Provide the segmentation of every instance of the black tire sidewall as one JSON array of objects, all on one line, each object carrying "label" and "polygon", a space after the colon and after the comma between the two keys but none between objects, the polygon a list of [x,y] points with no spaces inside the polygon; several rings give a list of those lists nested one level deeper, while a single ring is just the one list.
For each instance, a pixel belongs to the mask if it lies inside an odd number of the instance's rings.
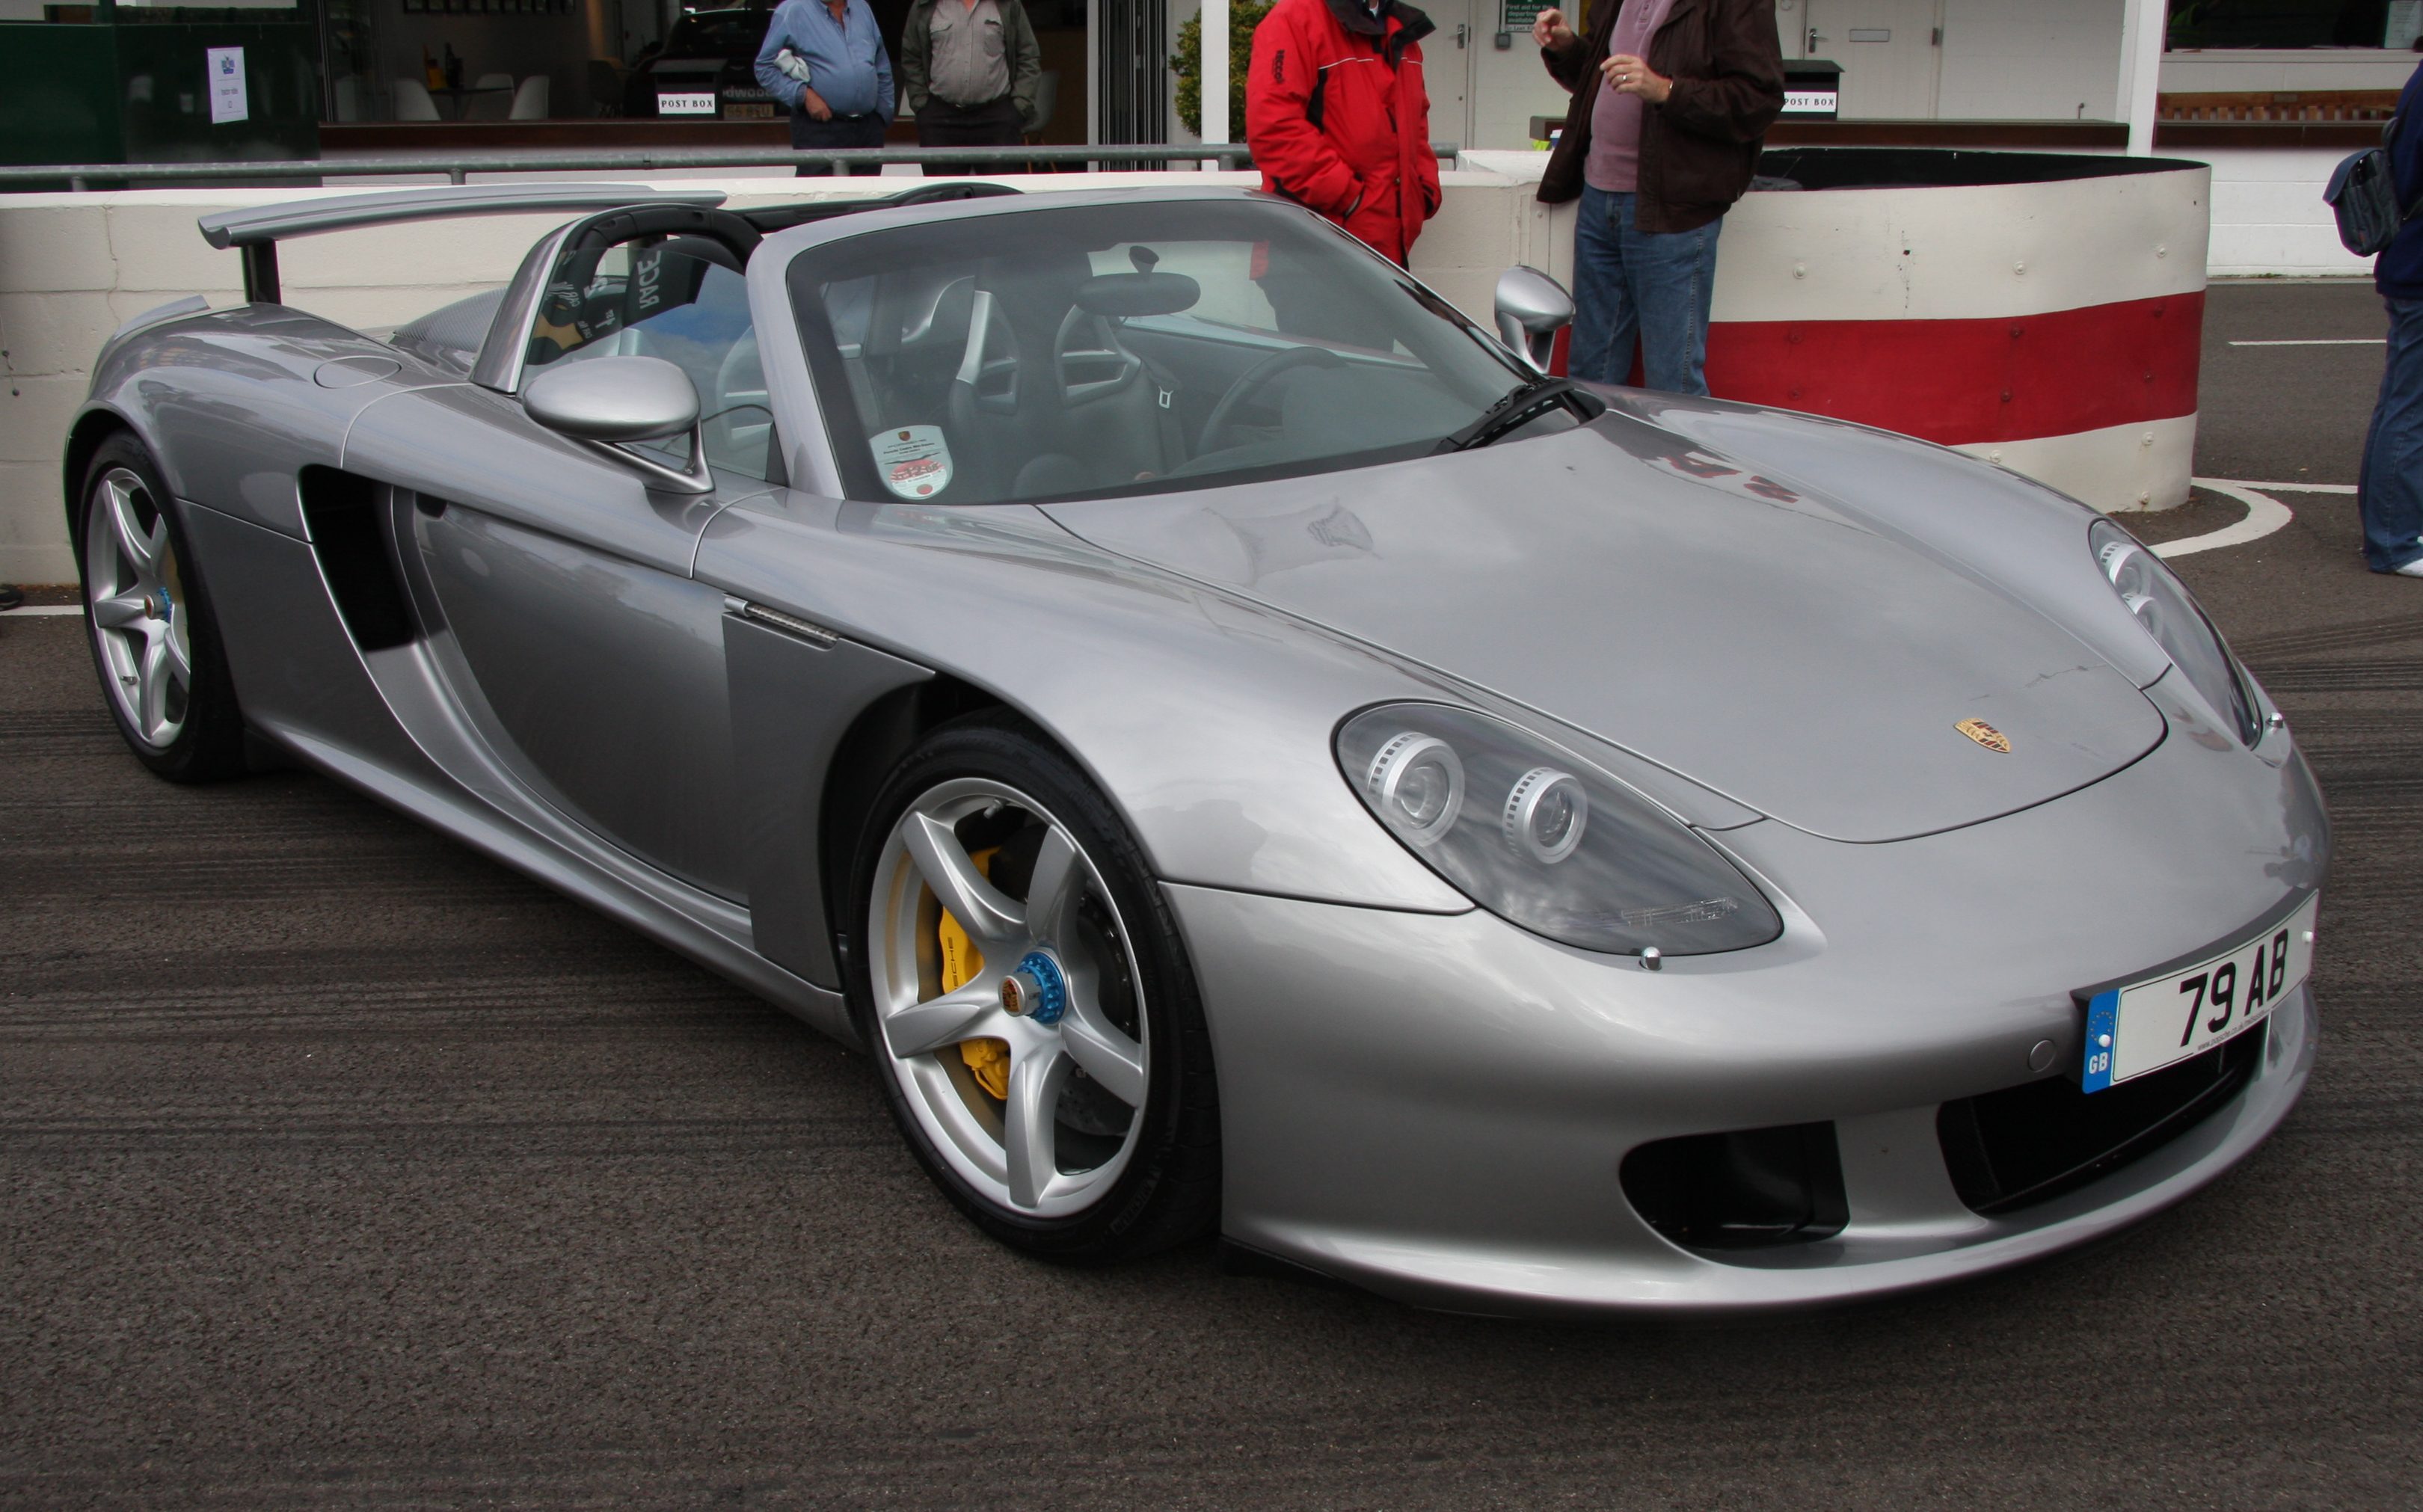
[{"label": "black tire sidewall", "polygon": [[[225,662],[208,589],[165,479],[145,447],[133,434],[121,432],[103,443],[86,472],[75,513],[73,547],[86,616],[86,637],[105,706],[135,756],[157,775],[177,781],[203,781],[236,775],[245,770],[243,723]],[[128,721],[109,683],[111,674],[101,646],[101,629],[91,617],[91,566],[87,559],[91,516],[100,481],[107,472],[121,467],[136,474],[163,516],[178,564],[192,665],[185,724],[166,748],[150,746]]]},{"label": "black tire sidewall", "polygon": [[[1107,1263],[1151,1252],[1199,1235],[1216,1215],[1216,1100],[1199,997],[1173,915],[1125,824],[1075,765],[1024,722],[1006,716],[979,715],[939,728],[913,750],[883,783],[854,853],[850,916],[858,947],[847,952],[849,1006],[895,1122],[928,1174],[970,1219],[992,1236],[1030,1253],[1076,1264]],[[1150,1047],[1144,1122],[1127,1168],[1102,1198],[1079,1214],[1044,1221],[1009,1212],[969,1185],[933,1145],[892,1065],[876,1016],[870,969],[874,878],[895,826],[912,799],[945,780],[968,777],[990,779],[1020,790],[1049,809],[1086,853],[1114,902],[1132,953]]]}]

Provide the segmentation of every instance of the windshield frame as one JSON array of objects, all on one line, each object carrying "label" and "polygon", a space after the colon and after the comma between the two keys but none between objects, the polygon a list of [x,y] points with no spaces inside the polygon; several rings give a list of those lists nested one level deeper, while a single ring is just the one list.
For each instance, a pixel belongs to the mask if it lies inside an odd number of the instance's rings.
[{"label": "windshield frame", "polygon": [[[1259,191],[1209,187],[1138,192],[1091,189],[919,205],[814,222],[770,236],[750,269],[761,343],[786,348],[784,364],[802,382],[804,402],[784,406],[805,422],[791,438],[797,485],[856,501],[885,505],[910,502],[883,491],[856,424],[861,417],[818,288],[832,268],[822,253],[838,244],[885,233],[1006,215],[1049,214],[1084,208],[1176,206],[1212,202],[1250,205],[1259,212],[1300,218],[1292,228],[1340,240],[1343,252],[1377,262],[1401,290],[1441,320],[1440,339],[1468,344],[1496,386],[1489,399],[1538,375],[1494,334],[1418,279],[1309,210]],[[1201,490],[1384,465],[1429,455],[1440,437],[1433,435],[1377,448],[1194,474],[1180,472],[1111,485],[1025,496],[931,501],[936,507],[974,508]],[[1417,352],[1408,361],[1445,379],[1434,362]],[[1564,428],[1550,412],[1550,426],[1525,425],[1524,433]],[[1474,400],[1476,415],[1487,400]]]}]

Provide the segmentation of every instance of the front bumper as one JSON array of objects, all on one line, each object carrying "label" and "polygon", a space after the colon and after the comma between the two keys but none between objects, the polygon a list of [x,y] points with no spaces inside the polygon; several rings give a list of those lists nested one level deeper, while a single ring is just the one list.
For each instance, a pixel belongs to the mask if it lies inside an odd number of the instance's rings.
[{"label": "front bumper", "polygon": [[[1718,835],[1786,909],[1784,937],[1753,951],[1669,961],[1662,971],[1553,945],[1486,914],[1417,915],[1169,885],[1207,1001],[1220,1079],[1226,1166],[1225,1235],[1234,1241],[1405,1300],[1464,1312],[1515,1315],[1598,1309],[1711,1312],[1845,1301],[1924,1286],[2024,1262],[2130,1225],[2219,1176],[2259,1143],[2294,1106],[2313,1062],[2318,1019],[2310,987],[2274,1010],[2264,1052],[2244,1090],[2173,1142],[2060,1198],[1997,1218],[1980,1217],[1956,1195],[1936,1132],[1940,1104],[2032,1080],[2051,1041],[2054,1076],[2077,1076],[2083,1015],[2072,993],[2232,938],[2323,879],[2328,827],[2308,773],[2281,732],[2257,756],[2174,738],[2129,770],[2053,803],[1963,829],[1888,845],[1841,845],[1766,822]],[[1642,1143],[1684,1135],[1823,1121],[1835,1125],[1850,1218],[1835,1237],[1764,1250],[1698,1252],[1668,1241],[1633,1209],[1618,1178],[1623,1156]]]}]

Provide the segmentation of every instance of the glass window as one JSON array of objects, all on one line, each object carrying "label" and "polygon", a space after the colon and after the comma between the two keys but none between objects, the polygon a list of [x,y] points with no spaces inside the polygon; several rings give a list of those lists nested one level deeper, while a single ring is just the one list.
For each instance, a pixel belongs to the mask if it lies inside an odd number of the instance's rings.
[{"label": "glass window", "polygon": [[2408,48],[2415,43],[2421,16],[2410,0],[2176,0],[2170,8],[2166,39],[2171,49],[2289,49],[2313,47]]},{"label": "glass window", "polygon": [[[772,417],[738,259],[722,244],[698,236],[642,237],[569,259],[558,267],[537,315],[526,357],[528,369],[616,354],[648,355],[673,362],[689,374],[699,394],[708,464],[761,480],[768,477]],[[676,441],[660,449],[686,458],[687,442]]]},{"label": "glass window", "polygon": [[[1428,452],[1530,376],[1451,307],[1306,212],[1241,199],[1025,209],[853,236],[802,252],[790,265],[789,287],[821,404],[851,497],[974,503],[1152,492],[1368,465]],[[1526,434],[1576,423],[1560,410],[1527,427]]]}]

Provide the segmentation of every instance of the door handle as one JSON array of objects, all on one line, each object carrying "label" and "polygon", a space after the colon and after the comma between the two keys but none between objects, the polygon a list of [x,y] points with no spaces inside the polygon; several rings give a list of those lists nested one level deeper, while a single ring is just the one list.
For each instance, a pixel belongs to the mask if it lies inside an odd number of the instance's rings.
[{"label": "door handle", "polygon": [[1460,51],[1466,47],[1471,29],[1470,25],[1464,24],[1459,24],[1455,29],[1455,42]]}]

